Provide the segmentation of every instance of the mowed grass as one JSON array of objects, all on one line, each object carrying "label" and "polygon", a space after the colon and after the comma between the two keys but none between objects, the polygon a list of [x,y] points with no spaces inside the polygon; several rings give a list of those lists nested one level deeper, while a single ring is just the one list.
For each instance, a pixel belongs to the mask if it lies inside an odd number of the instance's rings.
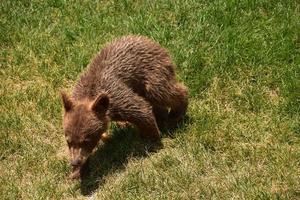
[{"label": "mowed grass", "polygon": [[[0,199],[81,199],[91,196],[97,199],[300,199],[300,193],[300,2],[295,0],[230,0],[226,1],[182,0],[137,1],[123,0],[108,1],[24,0],[0,1],[0,46],[0,80]],[[105,43],[117,37],[128,34],[145,35],[157,41],[169,50],[176,65],[178,78],[188,86],[190,91],[190,102],[186,120],[175,131],[163,130],[163,148],[153,151],[150,143],[140,140],[133,129],[120,130],[112,126],[113,140],[101,147],[90,159],[90,173],[82,183],[66,179],[70,169],[67,150],[61,124],[62,108],[58,92],[64,88],[71,90],[79,75]]]}]

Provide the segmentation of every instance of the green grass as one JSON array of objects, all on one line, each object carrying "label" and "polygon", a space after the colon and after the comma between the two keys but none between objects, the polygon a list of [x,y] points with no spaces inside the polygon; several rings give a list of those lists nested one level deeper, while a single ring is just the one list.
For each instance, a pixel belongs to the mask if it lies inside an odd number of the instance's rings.
[{"label": "green grass", "polygon": [[[82,199],[89,195],[99,199],[300,199],[300,2],[295,0],[230,0],[226,1],[182,0],[137,1],[123,0],[108,1],[24,0],[0,1],[0,43],[0,78],[0,199]],[[190,102],[187,119],[170,137],[166,130],[162,140],[164,147],[156,152],[151,151],[151,145],[140,140],[132,130],[119,130],[113,127],[114,137],[110,143],[99,149],[91,159],[90,174],[82,183],[67,180],[70,169],[61,123],[61,104],[58,93],[63,87],[70,90],[91,59],[105,43],[119,36],[127,34],[139,34],[151,37],[168,49],[177,67],[178,78],[188,86],[190,91]]]}]

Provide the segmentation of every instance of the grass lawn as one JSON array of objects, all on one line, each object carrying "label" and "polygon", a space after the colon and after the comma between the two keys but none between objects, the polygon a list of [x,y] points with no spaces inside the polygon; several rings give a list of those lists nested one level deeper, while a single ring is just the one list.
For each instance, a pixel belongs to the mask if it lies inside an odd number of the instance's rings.
[{"label": "grass lawn", "polygon": [[[0,199],[84,199],[91,196],[97,199],[300,199],[300,2],[296,0],[159,0],[154,2],[150,0],[80,1],[54,0],[2,0],[0,4],[0,137]],[[152,38],[168,49],[177,67],[178,79],[186,84],[191,92],[187,119],[171,134],[169,130],[164,130],[162,141],[165,147],[155,152],[151,151],[151,145],[139,139],[134,130],[121,130],[112,125],[113,140],[101,148],[91,157],[89,176],[82,183],[66,179],[70,169],[67,150],[61,124],[62,110],[59,92],[62,87],[71,90],[79,75],[86,67],[90,60],[106,42],[126,34],[144,35]]]}]

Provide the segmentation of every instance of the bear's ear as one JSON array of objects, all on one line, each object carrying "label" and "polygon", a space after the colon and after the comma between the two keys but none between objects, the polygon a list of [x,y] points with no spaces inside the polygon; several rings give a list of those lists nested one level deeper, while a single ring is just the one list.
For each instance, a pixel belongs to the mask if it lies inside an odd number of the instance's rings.
[{"label": "bear's ear", "polygon": [[100,116],[104,116],[106,113],[108,109],[109,105],[109,98],[107,94],[105,93],[101,93],[101,95],[100,93],[92,103],[91,108],[91,109]]},{"label": "bear's ear", "polygon": [[74,104],[72,100],[67,94],[66,92],[62,91],[60,92],[63,103],[64,108],[66,112],[70,111],[74,106]]}]

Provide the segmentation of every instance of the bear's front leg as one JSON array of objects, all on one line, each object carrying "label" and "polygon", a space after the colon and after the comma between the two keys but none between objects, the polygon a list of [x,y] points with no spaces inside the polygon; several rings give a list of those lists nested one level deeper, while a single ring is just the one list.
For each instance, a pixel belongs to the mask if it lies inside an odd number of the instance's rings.
[{"label": "bear's front leg", "polygon": [[150,139],[151,140],[156,141],[160,140],[160,132],[157,125],[153,114],[152,114],[145,117],[146,116],[141,116],[140,120],[139,120],[134,123],[138,129],[139,133],[140,134],[142,138]]},{"label": "bear's front leg", "polygon": [[[114,91],[113,89],[110,95],[113,97],[111,101],[110,116],[111,120],[116,121],[125,121],[130,123],[137,127],[141,137],[146,138],[153,140],[160,140],[160,134],[153,111],[152,105],[148,102],[142,97],[136,94],[129,88],[125,85],[119,82],[118,84],[114,85]],[[122,91],[122,96],[119,94],[121,93],[116,91]]]},{"label": "bear's front leg", "polygon": [[122,111],[127,114],[125,118],[125,120],[137,127],[138,130],[141,137],[152,140],[160,140],[160,133],[151,105],[143,99],[141,98],[132,98],[134,104],[129,106],[125,106],[127,107]]}]

